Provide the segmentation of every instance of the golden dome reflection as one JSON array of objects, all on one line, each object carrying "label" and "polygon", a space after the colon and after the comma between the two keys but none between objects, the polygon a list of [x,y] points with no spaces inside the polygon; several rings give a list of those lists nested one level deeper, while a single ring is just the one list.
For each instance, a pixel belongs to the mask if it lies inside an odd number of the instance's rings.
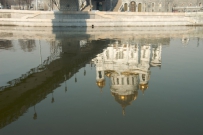
[{"label": "golden dome reflection", "polygon": [[116,93],[111,92],[113,93],[112,94],[117,102],[123,107],[125,107],[131,104],[132,101],[136,100],[136,99],[138,95],[138,91],[136,91],[132,94],[128,95],[120,95]]},{"label": "golden dome reflection", "polygon": [[138,95],[138,91],[136,91],[132,94],[128,95],[120,95],[117,93],[112,92],[112,96],[114,96],[115,100],[121,105],[122,109],[122,113],[125,117],[125,107],[131,104],[132,101],[136,100],[136,99]]},{"label": "golden dome reflection", "polygon": [[103,88],[105,85],[105,80],[100,80],[102,81],[97,81],[96,83],[99,88]]},{"label": "golden dome reflection", "polygon": [[142,92],[144,95],[144,92],[147,88],[148,90],[148,84],[141,84],[140,83],[139,88]]}]

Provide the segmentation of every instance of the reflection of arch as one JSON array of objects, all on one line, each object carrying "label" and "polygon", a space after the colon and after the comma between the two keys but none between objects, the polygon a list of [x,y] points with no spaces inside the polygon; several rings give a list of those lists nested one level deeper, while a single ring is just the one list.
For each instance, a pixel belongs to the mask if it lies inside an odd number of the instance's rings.
[{"label": "reflection of arch", "polygon": [[133,0],[130,4],[130,10],[131,12],[135,12],[136,10],[136,4]]},{"label": "reflection of arch", "polygon": [[140,2],[138,5],[138,12],[141,12],[142,4]]},{"label": "reflection of arch", "polygon": [[124,11],[127,11],[127,3],[125,3],[124,6]]}]

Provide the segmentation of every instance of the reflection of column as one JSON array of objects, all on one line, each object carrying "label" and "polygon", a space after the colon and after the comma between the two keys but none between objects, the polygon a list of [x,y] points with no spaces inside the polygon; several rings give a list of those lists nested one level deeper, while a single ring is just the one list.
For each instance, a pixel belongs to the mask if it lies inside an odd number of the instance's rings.
[{"label": "reflection of column", "polygon": [[65,81],[65,92],[67,92],[67,87],[66,78],[66,74],[64,75]]},{"label": "reflection of column", "polygon": [[51,103],[54,103],[55,99],[54,101],[53,90],[52,93],[52,98]]},{"label": "reflection of column", "polygon": [[75,72],[75,84],[77,81],[77,76]]},{"label": "reflection of column", "polygon": [[35,108],[35,104],[34,106],[34,112],[33,119],[36,120],[37,118],[37,114]]},{"label": "reflection of column", "polygon": [[140,64],[141,54],[141,49],[139,48],[141,48],[139,44],[137,42],[137,48],[138,58],[138,62],[136,63]]},{"label": "reflection of column", "polygon": [[40,53],[40,65],[42,65],[42,60],[41,47],[41,43],[39,39],[39,43]]},{"label": "reflection of column", "polygon": [[[86,71],[84,66],[84,77],[86,75]],[[86,65],[85,64],[85,66],[86,66]]]}]

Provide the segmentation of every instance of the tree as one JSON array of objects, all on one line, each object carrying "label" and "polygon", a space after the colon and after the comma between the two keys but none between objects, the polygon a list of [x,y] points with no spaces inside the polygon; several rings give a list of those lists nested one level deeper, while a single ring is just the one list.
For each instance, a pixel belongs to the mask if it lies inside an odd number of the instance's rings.
[{"label": "tree", "polygon": [[25,0],[26,6],[27,4],[27,9],[30,9],[32,0]]}]

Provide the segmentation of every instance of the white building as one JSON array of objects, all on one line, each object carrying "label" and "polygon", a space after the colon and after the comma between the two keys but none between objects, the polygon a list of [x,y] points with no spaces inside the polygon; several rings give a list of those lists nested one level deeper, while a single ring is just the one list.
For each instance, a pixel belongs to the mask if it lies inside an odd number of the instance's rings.
[{"label": "white building", "polygon": [[102,89],[105,85],[105,76],[110,78],[111,80],[111,92],[117,102],[122,105],[124,115],[124,108],[137,98],[138,92],[139,89],[144,92],[148,87],[148,83],[150,78],[150,66],[160,66],[161,64],[161,56],[162,46],[161,44],[157,45],[147,44],[142,45],[142,44],[130,42],[125,42],[125,41],[121,43],[115,42],[111,44],[99,54],[93,60],[96,66],[96,79],[97,85]]}]

